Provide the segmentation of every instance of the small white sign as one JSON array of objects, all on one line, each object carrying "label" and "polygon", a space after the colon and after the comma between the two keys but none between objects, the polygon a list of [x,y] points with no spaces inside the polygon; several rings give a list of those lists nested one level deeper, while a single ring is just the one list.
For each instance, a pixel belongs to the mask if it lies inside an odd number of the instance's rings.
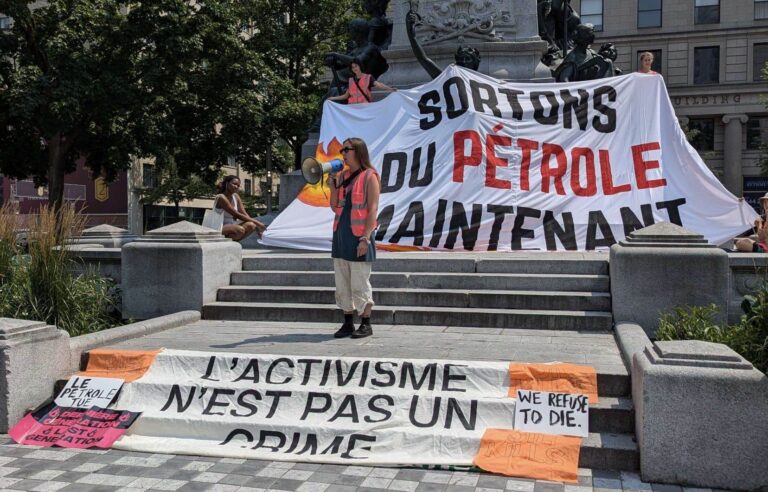
[{"label": "small white sign", "polygon": [[110,403],[121,387],[124,383],[123,379],[95,377],[73,376],[69,380],[64,388],[56,398],[55,403],[62,407],[89,408],[96,406],[102,408],[106,408]]},{"label": "small white sign", "polygon": [[518,390],[515,408],[515,420],[514,425],[516,430],[536,432],[559,435],[566,435],[587,437],[589,417],[588,396],[564,393],[554,393],[525,390]]}]

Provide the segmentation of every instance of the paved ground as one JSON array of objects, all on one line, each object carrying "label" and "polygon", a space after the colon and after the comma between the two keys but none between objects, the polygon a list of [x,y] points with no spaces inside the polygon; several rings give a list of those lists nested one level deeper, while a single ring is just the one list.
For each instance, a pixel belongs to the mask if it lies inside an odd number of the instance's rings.
[{"label": "paved ground", "polygon": [[709,492],[711,489],[684,489],[680,487],[643,483],[636,474],[579,469],[579,485],[564,485],[560,483],[517,479],[477,472],[331,465],[138,453],[112,450],[73,450],[15,445],[6,435],[0,435],[0,490],[49,491],[122,491],[157,490],[241,492],[269,491],[334,492],[371,491],[390,491],[499,492],[512,491],[535,492],[609,492],[632,491],[675,492]]},{"label": "paved ground", "polygon": [[192,324],[117,344],[112,347],[133,349],[160,348],[224,352],[329,356],[380,357],[446,359],[461,360],[497,360],[523,362],[550,362],[554,361],[590,364],[600,372],[623,375],[627,374],[612,332],[581,332],[575,331],[432,326],[374,325],[374,336],[362,339],[336,339],[331,335],[341,324],[202,320]]}]

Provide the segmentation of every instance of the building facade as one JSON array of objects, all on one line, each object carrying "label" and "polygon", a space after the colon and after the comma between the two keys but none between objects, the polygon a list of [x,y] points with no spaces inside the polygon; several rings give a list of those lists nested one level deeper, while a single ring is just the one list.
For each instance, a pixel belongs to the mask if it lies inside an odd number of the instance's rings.
[{"label": "building facade", "polygon": [[[93,179],[90,170],[85,167],[83,162],[79,162],[75,171],[65,177],[64,192],[64,201],[72,204],[86,216],[86,227],[102,224],[108,224],[125,229],[129,223],[127,201],[128,189],[126,172],[120,172],[111,183],[101,177]],[[31,178],[21,180],[0,176],[0,205],[11,203],[17,206],[23,224],[24,216],[36,214],[40,207],[48,204],[48,187],[37,187]]]},{"label": "building facade", "polygon": [[572,6],[581,15],[583,23],[592,23],[596,29],[596,46],[608,42],[615,43],[618,53],[617,66],[627,73],[638,70],[640,52],[649,51],[655,55],[654,69],[664,77],[673,106],[682,124],[696,131],[692,143],[707,164],[731,192],[756,204],[757,197],[768,192],[768,178],[763,177],[760,167],[761,147],[768,144],[768,82],[762,76],[762,68],[768,61],[768,0],[572,0]]}]

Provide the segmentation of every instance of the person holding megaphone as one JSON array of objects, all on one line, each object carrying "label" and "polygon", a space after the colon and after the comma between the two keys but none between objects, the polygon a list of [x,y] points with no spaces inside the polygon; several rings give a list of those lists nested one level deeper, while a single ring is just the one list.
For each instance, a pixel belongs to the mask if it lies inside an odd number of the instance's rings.
[{"label": "person holding megaphone", "polygon": [[[370,279],[372,264],[376,257],[374,237],[380,194],[380,178],[370,161],[367,145],[361,138],[349,138],[344,141],[341,151],[348,170],[329,176],[330,198],[330,206],[334,212],[332,252],[335,273],[336,303],[344,313],[344,323],[334,336],[338,338],[349,336],[353,338],[362,338],[372,335],[372,328],[370,318],[373,305],[372,289]],[[353,318],[355,311],[361,315],[362,321],[359,327],[355,329]]]}]

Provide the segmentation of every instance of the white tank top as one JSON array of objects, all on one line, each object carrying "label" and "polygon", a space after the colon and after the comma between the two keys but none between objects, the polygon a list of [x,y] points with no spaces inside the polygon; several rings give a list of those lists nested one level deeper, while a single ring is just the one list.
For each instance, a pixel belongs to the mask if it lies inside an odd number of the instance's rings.
[{"label": "white tank top", "polygon": [[[225,210],[222,210],[223,214],[223,223],[224,225],[237,223],[237,220],[229,213]],[[232,194],[231,203],[235,211],[239,212],[237,202],[236,195]],[[226,199],[226,195],[222,194],[217,197],[217,204],[220,197],[221,197]]]}]

